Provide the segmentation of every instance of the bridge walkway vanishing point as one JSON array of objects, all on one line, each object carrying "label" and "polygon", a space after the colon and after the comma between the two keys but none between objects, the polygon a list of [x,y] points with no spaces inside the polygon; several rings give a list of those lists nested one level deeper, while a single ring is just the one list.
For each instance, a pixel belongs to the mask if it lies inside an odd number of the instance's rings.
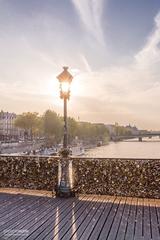
[{"label": "bridge walkway vanishing point", "polygon": [[11,193],[7,193],[0,191],[0,240],[10,239],[11,240],[17,239],[21,240],[25,239],[32,240],[62,240],[60,239],[67,240],[71,239],[74,240],[98,240],[133,240],[160,240],[160,199],[148,199],[125,197],[90,195],[81,195],[76,198],[71,198],[65,199],[46,196],[28,195],[17,192],[16,194]]}]

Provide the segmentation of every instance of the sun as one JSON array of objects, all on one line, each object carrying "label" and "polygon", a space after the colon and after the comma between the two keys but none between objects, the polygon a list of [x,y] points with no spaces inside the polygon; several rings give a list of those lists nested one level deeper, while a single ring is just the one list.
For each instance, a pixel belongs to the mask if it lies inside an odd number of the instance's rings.
[{"label": "sun", "polygon": [[[49,76],[51,77],[42,82],[42,84],[39,84],[39,92],[45,95],[47,95],[54,98],[54,101],[59,100],[60,89],[60,85],[59,82],[56,77],[57,75],[58,74],[53,74],[55,75]],[[70,71],[71,75],[72,73],[73,79],[70,86],[70,93],[71,97],[74,96],[83,96],[85,91],[84,78],[83,73],[82,75],[78,69],[70,69]]]},{"label": "sun", "polygon": [[82,96],[84,92],[83,86],[82,81],[83,83],[82,77],[80,73],[80,70],[78,69],[72,69],[70,70],[72,75],[73,75],[73,79],[71,85],[71,95],[76,96]]},{"label": "sun", "polygon": [[78,79],[75,78],[75,80],[74,78],[71,84],[70,91],[71,89],[71,95],[76,96],[77,96],[81,95],[82,90],[81,89],[80,83],[79,83]]}]

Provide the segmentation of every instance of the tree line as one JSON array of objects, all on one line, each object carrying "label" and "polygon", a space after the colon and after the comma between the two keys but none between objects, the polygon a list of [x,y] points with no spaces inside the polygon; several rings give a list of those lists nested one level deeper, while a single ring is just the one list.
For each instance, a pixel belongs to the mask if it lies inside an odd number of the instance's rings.
[{"label": "tree line", "polygon": [[[15,126],[24,130],[24,137],[30,137],[31,139],[36,138],[43,137],[47,140],[46,141],[53,144],[57,144],[62,142],[63,136],[63,125],[64,127],[63,117],[59,115],[54,111],[50,110],[46,110],[44,114],[40,115],[36,112],[29,112],[23,113],[20,115],[18,115],[15,121]],[[88,122],[80,122],[75,120],[74,118],[68,117],[68,140],[69,144],[70,144],[77,140],[77,139],[83,141],[85,143],[92,143],[94,144],[100,142],[106,143],[109,139],[109,134],[108,130],[105,125],[105,124],[92,123]]]}]

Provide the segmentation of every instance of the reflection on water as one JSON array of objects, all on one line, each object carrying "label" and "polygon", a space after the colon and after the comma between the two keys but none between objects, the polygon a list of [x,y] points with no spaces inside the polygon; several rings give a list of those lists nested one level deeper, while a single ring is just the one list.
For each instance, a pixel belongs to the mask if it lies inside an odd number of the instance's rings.
[{"label": "reflection on water", "polygon": [[160,138],[158,137],[151,138],[153,139],[145,138],[144,137],[143,142],[140,142],[136,139],[129,140],[121,142],[111,142],[107,145],[106,146],[98,147],[94,149],[92,149],[86,152],[85,156],[92,157],[104,157],[115,158],[113,157],[120,158],[160,158]]}]

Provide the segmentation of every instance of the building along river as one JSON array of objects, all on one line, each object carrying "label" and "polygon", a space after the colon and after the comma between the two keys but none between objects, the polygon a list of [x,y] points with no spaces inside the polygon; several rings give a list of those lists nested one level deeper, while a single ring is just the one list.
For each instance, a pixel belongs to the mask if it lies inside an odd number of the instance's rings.
[{"label": "building along river", "polygon": [[119,142],[109,142],[109,144],[104,146],[94,148],[87,151],[86,150],[85,156],[87,157],[91,157],[118,158],[153,158],[160,159],[160,138],[158,137],[154,137],[150,139],[148,138],[143,138],[143,141],[141,142],[138,141],[138,139],[127,140]]}]

